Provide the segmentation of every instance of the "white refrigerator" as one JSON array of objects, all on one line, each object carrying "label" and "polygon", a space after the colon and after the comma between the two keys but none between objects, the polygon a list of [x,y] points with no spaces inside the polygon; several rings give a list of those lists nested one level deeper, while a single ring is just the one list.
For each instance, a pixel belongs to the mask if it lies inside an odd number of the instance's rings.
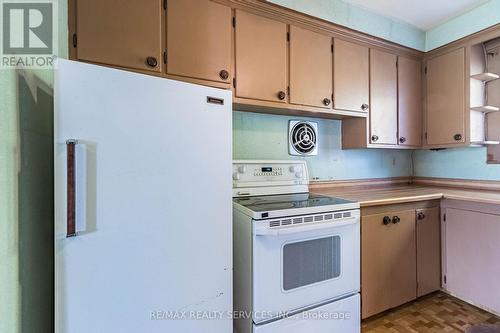
[{"label": "white refrigerator", "polygon": [[228,91],[66,60],[59,60],[55,72],[55,290],[55,320],[57,333],[142,332],[186,332],[217,333],[232,332],[230,313],[232,309],[232,198],[231,188],[232,148],[232,96]]}]

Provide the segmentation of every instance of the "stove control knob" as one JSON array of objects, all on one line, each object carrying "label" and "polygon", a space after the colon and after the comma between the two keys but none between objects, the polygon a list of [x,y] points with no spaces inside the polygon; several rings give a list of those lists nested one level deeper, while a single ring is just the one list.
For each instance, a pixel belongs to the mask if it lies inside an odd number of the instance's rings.
[{"label": "stove control knob", "polygon": [[240,180],[240,173],[236,172],[234,173],[233,174],[233,180]]},{"label": "stove control knob", "polygon": [[296,178],[302,178],[303,177],[303,173],[301,172],[296,172],[295,174]]},{"label": "stove control knob", "polygon": [[246,171],[246,166],[244,165],[240,165],[238,168],[238,172],[241,173],[245,173]]},{"label": "stove control knob", "polygon": [[295,173],[295,165],[294,167],[293,165],[289,167],[289,171],[292,173]]}]

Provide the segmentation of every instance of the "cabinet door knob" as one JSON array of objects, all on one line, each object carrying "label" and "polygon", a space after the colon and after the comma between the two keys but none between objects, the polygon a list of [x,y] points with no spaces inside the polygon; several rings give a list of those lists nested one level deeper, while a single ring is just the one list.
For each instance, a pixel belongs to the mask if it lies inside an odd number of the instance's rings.
[{"label": "cabinet door knob", "polygon": [[368,109],[369,105],[367,104],[362,104],[361,106],[361,110],[366,111]]},{"label": "cabinet door knob", "polygon": [[220,78],[223,80],[227,80],[229,77],[229,72],[226,70],[221,70],[219,73]]},{"label": "cabinet door knob", "polygon": [[400,217],[396,216],[394,216],[392,220],[393,223],[396,224],[400,223],[401,221]]},{"label": "cabinet door knob", "polygon": [[153,68],[157,66],[158,63],[156,58],[154,57],[147,57],[146,62],[146,63],[148,66]]},{"label": "cabinet door knob", "polygon": [[417,217],[418,220],[422,220],[425,219],[425,214],[422,212],[418,212]]},{"label": "cabinet door knob", "polygon": [[455,134],[454,136],[454,140],[457,141],[461,141],[463,137],[461,134]]},{"label": "cabinet door knob", "polygon": [[283,91],[279,91],[277,95],[278,99],[280,100],[284,100],[286,96],[286,93]]},{"label": "cabinet door knob", "polygon": [[330,105],[331,101],[329,98],[324,98],[323,100],[323,104],[326,106]]},{"label": "cabinet door knob", "polygon": [[372,135],[371,138],[372,142],[375,142],[379,140],[379,137],[376,135]]},{"label": "cabinet door knob", "polygon": [[400,137],[399,142],[403,144],[404,143],[408,140],[404,137]]},{"label": "cabinet door knob", "polygon": [[391,218],[388,216],[384,216],[383,220],[383,224],[385,225],[389,225],[391,222]]}]

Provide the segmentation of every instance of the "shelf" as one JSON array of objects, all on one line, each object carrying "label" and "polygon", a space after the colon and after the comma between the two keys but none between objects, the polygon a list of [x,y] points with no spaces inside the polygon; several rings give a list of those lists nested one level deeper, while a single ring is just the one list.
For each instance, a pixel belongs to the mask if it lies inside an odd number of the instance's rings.
[{"label": "shelf", "polygon": [[500,111],[500,108],[493,106],[486,105],[486,106],[471,107],[470,109],[474,111],[476,111],[486,113],[496,112]]},{"label": "shelf", "polygon": [[471,75],[471,78],[479,80],[485,82],[487,82],[498,79],[500,78],[500,75],[492,73],[481,73],[479,74]]},{"label": "shelf", "polygon": [[500,143],[500,141],[481,141],[479,142],[471,142],[471,145],[476,145],[480,146],[489,145],[499,145]]}]

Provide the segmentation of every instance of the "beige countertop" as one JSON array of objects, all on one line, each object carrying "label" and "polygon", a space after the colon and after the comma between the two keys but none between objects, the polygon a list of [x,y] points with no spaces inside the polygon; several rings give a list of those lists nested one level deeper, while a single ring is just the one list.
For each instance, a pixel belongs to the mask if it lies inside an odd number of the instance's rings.
[{"label": "beige countertop", "polygon": [[500,191],[475,190],[429,186],[409,185],[394,186],[378,188],[341,188],[331,187],[333,188],[324,187],[311,189],[311,193],[333,196],[360,202],[361,207],[364,207],[412,202],[429,200],[448,199],[490,204],[496,204],[500,205]]}]

